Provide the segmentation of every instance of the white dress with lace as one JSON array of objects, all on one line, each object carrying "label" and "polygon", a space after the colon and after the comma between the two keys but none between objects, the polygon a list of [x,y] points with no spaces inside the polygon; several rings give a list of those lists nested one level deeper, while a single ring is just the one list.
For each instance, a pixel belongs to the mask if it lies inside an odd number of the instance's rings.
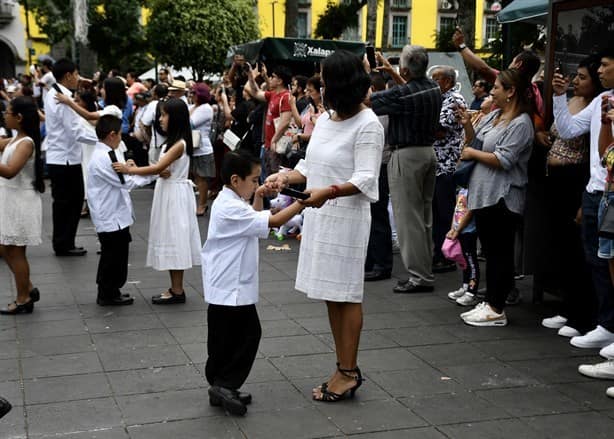
[{"label": "white dress with lace", "polygon": [[[181,157],[170,164],[169,169],[171,174],[170,178],[159,178],[156,182],[152,204],[146,266],[150,266],[157,270],[184,270],[201,264],[201,242],[196,213],[196,203],[192,183],[188,178],[190,159],[185,150],[185,141],[184,150]],[[161,152],[160,159],[164,156],[166,152]]]},{"label": "white dress with lace", "polygon": [[[35,190],[32,184],[34,177],[34,155],[32,155],[18,174],[11,179],[0,177],[0,245],[22,246],[39,245],[42,241],[41,237],[42,229],[42,207],[41,194]],[[0,164],[7,165],[19,144],[26,140],[32,141],[28,136],[20,139],[14,139],[7,145],[0,158]]]}]

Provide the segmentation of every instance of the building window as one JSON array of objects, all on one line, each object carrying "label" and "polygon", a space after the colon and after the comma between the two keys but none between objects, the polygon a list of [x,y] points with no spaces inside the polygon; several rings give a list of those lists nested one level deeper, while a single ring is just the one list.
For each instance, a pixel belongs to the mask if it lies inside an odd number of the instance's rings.
[{"label": "building window", "polygon": [[392,47],[403,47],[408,41],[407,37],[408,35],[408,16],[402,16],[394,15],[392,18]]},{"label": "building window", "polygon": [[310,38],[310,19],[308,10],[299,10],[297,20],[297,38]]},{"label": "building window", "polygon": [[395,8],[409,8],[409,0],[393,0],[392,3],[392,7]]},{"label": "building window", "polygon": [[454,16],[449,16],[441,15],[439,21],[439,32],[441,32],[445,30],[446,29],[454,28],[456,25],[456,20]]},{"label": "building window", "polygon": [[500,29],[500,26],[496,18],[492,18],[488,17],[485,22],[485,42],[489,42],[497,38],[498,33]]}]

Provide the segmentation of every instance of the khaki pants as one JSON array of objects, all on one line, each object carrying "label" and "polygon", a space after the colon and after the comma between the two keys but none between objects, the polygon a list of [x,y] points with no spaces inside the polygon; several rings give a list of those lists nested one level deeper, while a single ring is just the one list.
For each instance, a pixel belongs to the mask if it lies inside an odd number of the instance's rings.
[{"label": "khaki pants", "polygon": [[432,145],[424,147],[407,147],[394,151],[388,165],[388,176],[392,206],[396,224],[401,257],[409,273],[409,279],[416,284],[430,286],[435,282],[432,272],[433,244],[432,237],[432,205],[435,183],[436,159]]}]

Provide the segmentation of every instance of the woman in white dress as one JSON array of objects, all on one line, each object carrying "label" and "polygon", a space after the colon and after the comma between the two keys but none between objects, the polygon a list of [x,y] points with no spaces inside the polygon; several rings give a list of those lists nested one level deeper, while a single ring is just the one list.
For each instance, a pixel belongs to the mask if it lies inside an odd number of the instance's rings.
[{"label": "woman in white dress", "polygon": [[18,131],[14,138],[0,140],[0,246],[3,256],[14,276],[17,292],[17,299],[7,307],[0,310],[0,314],[15,314],[32,313],[35,302],[39,300],[40,292],[31,285],[29,264],[26,255],[26,246],[41,244],[42,216],[42,206],[40,193],[44,192],[43,169],[40,148],[41,141],[40,130],[40,122],[37,107],[31,97],[19,97],[12,100],[5,114],[7,128]]},{"label": "woman in white dress", "polygon": [[335,402],[353,395],[362,382],[361,372],[357,365],[357,354],[362,324],[362,304],[365,260],[370,228],[370,203],[378,200],[378,177],[384,140],[384,131],[376,115],[363,104],[370,87],[370,80],[360,59],[348,51],[337,51],[322,62],[322,79],[324,86],[324,104],[330,110],[320,116],[311,137],[305,160],[301,160],[292,172],[272,174],[267,180],[269,187],[273,189],[306,182],[310,197],[303,203],[312,208],[305,211],[295,288],[309,297],[326,301],[329,319],[335,343],[337,359],[337,370],[327,382],[313,389],[313,399],[327,402]]},{"label": "woman in white dress", "polygon": [[193,149],[189,112],[186,104],[181,99],[173,98],[162,104],[160,123],[168,135],[158,162],[152,166],[140,167],[115,162],[113,166],[116,171],[129,174],[142,175],[160,174],[164,177],[164,172],[169,171],[171,175],[157,181],[152,204],[146,265],[160,271],[168,270],[170,274],[171,286],[167,291],[152,297],[152,304],[164,304],[185,303],[186,298],[183,286],[183,271],[200,264],[200,255],[201,243],[197,220],[195,215],[196,207],[192,184],[188,178],[190,159]]}]

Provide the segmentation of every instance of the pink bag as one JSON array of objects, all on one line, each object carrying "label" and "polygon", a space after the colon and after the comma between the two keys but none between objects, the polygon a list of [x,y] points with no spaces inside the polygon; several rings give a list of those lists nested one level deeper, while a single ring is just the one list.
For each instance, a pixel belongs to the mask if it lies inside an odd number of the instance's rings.
[{"label": "pink bag", "polygon": [[445,257],[449,260],[453,261],[457,263],[460,269],[464,270],[467,265],[466,260],[463,254],[460,242],[459,243],[458,239],[453,240],[446,238],[442,246],[442,252]]}]

